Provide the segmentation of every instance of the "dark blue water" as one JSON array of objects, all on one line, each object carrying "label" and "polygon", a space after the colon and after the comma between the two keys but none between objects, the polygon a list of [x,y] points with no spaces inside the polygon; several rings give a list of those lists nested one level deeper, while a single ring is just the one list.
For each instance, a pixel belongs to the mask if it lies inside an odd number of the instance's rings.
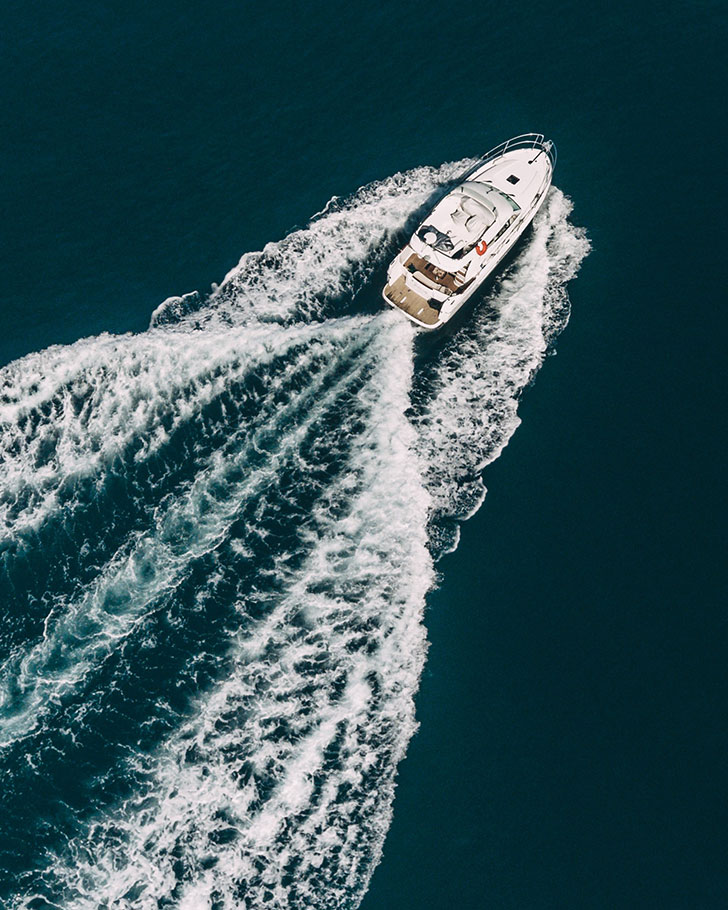
[{"label": "dark blue water", "polygon": [[[722,4],[617,4],[596,12],[574,3],[520,9],[501,5],[296,6],[71,4],[53,10],[6,4],[0,61],[3,134],[0,422],[0,768],[0,904],[18,908],[429,907],[724,907],[728,894],[725,866],[726,654],[723,447],[724,117],[726,14]],[[554,192],[517,254],[459,332],[428,352],[376,300],[386,264],[412,222],[476,155],[512,134],[543,130],[560,147]],[[200,296],[159,304],[196,288]]]}]

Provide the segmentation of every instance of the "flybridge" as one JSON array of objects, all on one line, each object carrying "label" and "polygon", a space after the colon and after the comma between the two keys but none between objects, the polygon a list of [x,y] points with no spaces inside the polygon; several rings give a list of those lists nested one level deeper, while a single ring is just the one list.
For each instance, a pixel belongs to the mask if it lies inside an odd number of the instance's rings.
[{"label": "flybridge", "polygon": [[417,229],[406,246],[390,265],[383,297],[390,305],[401,310],[412,321],[425,329],[435,329],[447,322],[478,289],[529,224],[544,201],[551,182],[556,155],[554,145],[540,134],[530,134],[509,140],[489,152],[464,175],[465,179],[438,204]]},{"label": "flybridge", "polygon": [[519,211],[520,207],[512,197],[490,184],[467,181],[453,191],[436,207],[423,225],[416,233],[418,238],[433,249],[455,258],[459,258],[473,248],[486,231],[500,219],[507,219],[513,211]]}]

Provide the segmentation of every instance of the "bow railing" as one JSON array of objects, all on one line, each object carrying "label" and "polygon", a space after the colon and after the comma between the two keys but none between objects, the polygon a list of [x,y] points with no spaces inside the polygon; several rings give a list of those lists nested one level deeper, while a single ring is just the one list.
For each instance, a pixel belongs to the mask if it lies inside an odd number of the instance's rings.
[{"label": "bow railing", "polygon": [[468,170],[462,179],[466,178],[487,163],[501,157],[509,151],[521,148],[534,149],[538,154],[545,153],[549,158],[553,167],[555,166],[557,154],[555,145],[552,140],[545,140],[543,134],[535,133],[527,133],[512,138],[498,145],[487,152]]}]

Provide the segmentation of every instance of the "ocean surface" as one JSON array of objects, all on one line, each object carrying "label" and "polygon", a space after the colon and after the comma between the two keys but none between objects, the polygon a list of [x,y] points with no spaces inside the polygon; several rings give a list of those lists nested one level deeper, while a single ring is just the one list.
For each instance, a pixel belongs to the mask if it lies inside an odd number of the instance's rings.
[{"label": "ocean surface", "polygon": [[[725,168],[726,8],[718,3],[507,6],[502,4],[97,4],[5,4],[0,43],[3,233],[0,254],[0,908],[137,910],[501,908],[719,908],[728,903],[725,549]],[[438,340],[425,339],[380,301],[386,265],[417,221],[483,151],[512,135],[536,129],[554,139],[560,151],[553,189],[533,225],[464,320]]]}]

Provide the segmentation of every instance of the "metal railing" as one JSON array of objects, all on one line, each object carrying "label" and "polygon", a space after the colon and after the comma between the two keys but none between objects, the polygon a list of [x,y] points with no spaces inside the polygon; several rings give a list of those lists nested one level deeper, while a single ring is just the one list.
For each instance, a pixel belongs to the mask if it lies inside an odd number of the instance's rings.
[{"label": "metal railing", "polygon": [[543,134],[533,133],[527,133],[512,138],[498,145],[487,152],[471,167],[461,179],[465,179],[485,164],[502,156],[512,149],[527,148],[536,150],[537,154],[544,153],[549,157],[553,169],[555,165],[557,156],[556,147],[552,140],[545,140]]}]

